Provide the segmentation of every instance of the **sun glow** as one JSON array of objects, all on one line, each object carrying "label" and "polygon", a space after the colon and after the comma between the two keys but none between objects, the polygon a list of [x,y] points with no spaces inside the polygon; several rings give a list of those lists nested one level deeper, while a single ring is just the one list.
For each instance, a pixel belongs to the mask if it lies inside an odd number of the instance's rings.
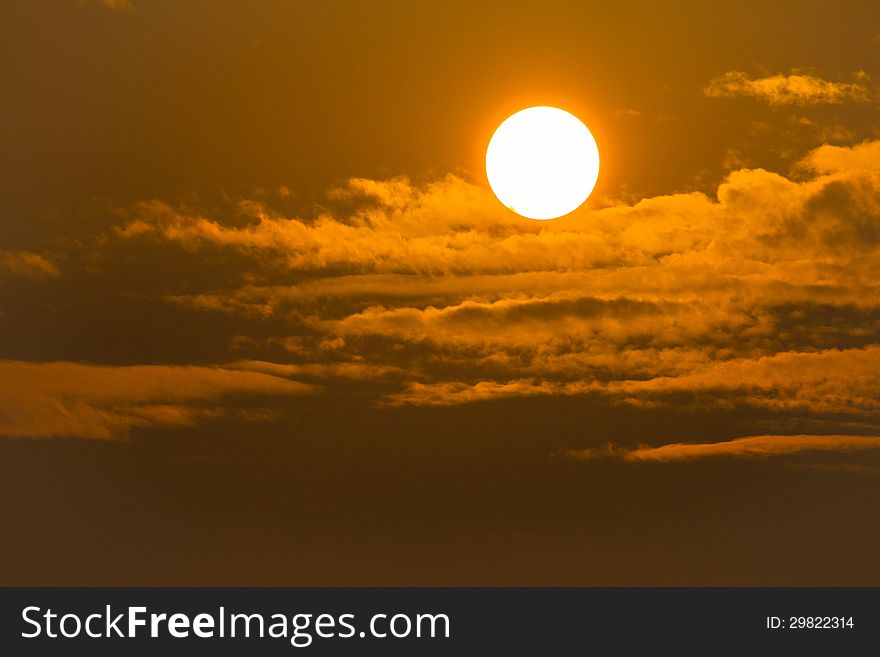
[{"label": "sun glow", "polygon": [[513,114],[500,125],[489,142],[486,155],[486,172],[492,191],[503,204],[521,216],[533,219],[553,219],[572,212],[589,197],[597,181],[599,169],[599,154],[595,140],[586,126],[575,116],[558,108],[539,106],[525,109]]}]

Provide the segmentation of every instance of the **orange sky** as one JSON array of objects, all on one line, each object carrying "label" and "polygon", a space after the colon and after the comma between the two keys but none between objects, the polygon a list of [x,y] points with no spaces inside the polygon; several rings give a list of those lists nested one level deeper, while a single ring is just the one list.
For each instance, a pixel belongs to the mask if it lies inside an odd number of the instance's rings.
[{"label": "orange sky", "polygon": [[[880,72],[880,10],[869,3],[678,4],[574,3],[143,2],[137,1],[7,2],[1,10],[4,102],[0,110],[4,209],[0,232],[0,477],[8,540],[0,553],[2,583],[878,584],[880,445]],[[491,132],[508,114],[535,103],[564,106],[590,125],[603,155],[599,183],[590,201],[570,215],[547,223],[522,219],[503,208],[488,189],[481,161]]]}]

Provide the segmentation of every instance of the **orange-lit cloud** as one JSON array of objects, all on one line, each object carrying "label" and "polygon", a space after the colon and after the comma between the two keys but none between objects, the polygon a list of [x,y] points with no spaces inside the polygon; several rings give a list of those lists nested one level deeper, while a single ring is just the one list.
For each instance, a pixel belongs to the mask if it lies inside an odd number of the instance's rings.
[{"label": "orange-lit cloud", "polygon": [[51,278],[59,275],[58,267],[47,257],[38,253],[19,250],[0,250],[0,270],[13,275],[34,279]]},{"label": "orange-lit cloud", "polygon": [[880,333],[880,141],[850,147],[822,146],[803,159],[798,179],[759,169],[733,170],[712,197],[697,193],[647,198],[635,204],[581,211],[552,223],[529,222],[506,212],[484,188],[452,175],[421,186],[402,178],[381,182],[357,179],[330,195],[350,208],[345,212],[328,209],[312,220],[286,217],[262,203],[242,201],[231,221],[154,201],[137,205],[112,237],[121,245],[177,245],[194,260],[220,252],[236,259],[240,285],[166,294],[168,302],[189,308],[288,324],[288,334],[238,340],[238,354],[280,347],[297,360],[294,369],[303,375],[384,379],[398,389],[382,388],[378,404],[450,405],[508,396],[599,394],[621,403],[647,406],[666,405],[669,395],[691,394],[691,403],[708,407],[745,405],[787,412],[870,414],[880,412],[878,337]]},{"label": "orange-lit cloud", "polygon": [[[130,280],[142,280],[142,272],[179,262],[183,276],[151,277],[143,295],[203,317],[209,331],[212,321],[235,324],[223,376],[258,374],[283,386],[291,376],[330,386],[374,382],[367,393],[378,407],[458,405],[508,397],[591,395],[616,405],[713,409],[750,408],[784,416],[858,418],[871,427],[880,413],[880,212],[880,140],[847,147],[826,145],[807,153],[791,176],[756,168],[732,170],[713,194],[677,194],[579,211],[554,222],[530,222],[504,210],[485,187],[451,175],[420,185],[402,177],[384,181],[354,179],[330,193],[327,205],[313,217],[288,216],[266,201],[242,200],[227,209],[205,211],[155,200],[135,204],[94,244],[88,267]],[[122,426],[147,424],[128,411]]]},{"label": "orange-lit cloud", "polygon": [[[695,396],[692,402],[676,401],[679,407],[689,403],[705,407],[751,406],[776,410],[798,410],[817,413],[852,414],[880,414],[880,346],[865,349],[833,350],[806,353],[788,352],[753,359],[741,358],[715,362],[696,354],[671,353],[666,355],[667,368],[679,370],[679,374],[642,379],[630,378],[611,380],[595,377],[576,380],[540,379],[536,378],[499,381],[413,383],[404,391],[390,396],[391,404],[450,405],[511,396],[598,394],[635,406],[660,406],[671,395],[686,393]],[[620,354],[618,366],[624,369],[627,356],[634,360],[647,354]],[[654,368],[665,367],[659,353],[654,353]],[[582,370],[589,370],[588,362],[581,360]],[[642,362],[643,371],[651,368],[649,362]],[[591,369],[599,370],[598,358]],[[577,371],[572,366],[567,373]],[[637,361],[628,365],[635,368]]]},{"label": "orange-lit cloud", "polygon": [[880,450],[880,436],[842,435],[760,435],[713,443],[673,443],[656,446],[643,445],[633,448],[609,446],[602,448],[578,450],[570,450],[564,453],[566,457],[578,460],[589,460],[610,458],[633,462],[678,462],[717,457],[740,458],[770,458],[805,453],[854,453]]},{"label": "orange-lit cloud", "polygon": [[834,82],[806,73],[779,74],[760,78],[752,78],[742,71],[731,71],[710,81],[704,89],[705,95],[715,98],[722,98],[742,96],[756,98],[772,105],[793,104],[803,105],[816,104],[836,104],[846,102],[868,102],[873,97],[867,76],[862,72],[857,73],[852,82]]},{"label": "orange-lit cloud", "polygon": [[863,171],[876,174],[880,168],[880,140],[866,142],[850,147],[825,145],[812,151],[801,163],[802,167],[822,174],[843,173],[850,171]]},{"label": "orange-lit cloud", "polygon": [[363,379],[368,380],[389,377],[400,376],[405,372],[401,368],[392,366],[374,365],[356,362],[332,363],[306,363],[300,364],[267,362],[263,361],[241,361],[227,365],[231,369],[259,372],[282,377],[304,377],[350,379]]},{"label": "orange-lit cloud", "polygon": [[238,414],[249,419],[265,418],[265,412],[247,412],[240,402],[247,397],[258,399],[265,396],[308,394],[317,390],[312,386],[239,365],[228,367],[151,365],[127,366],[104,366],[64,362],[41,363],[0,360],[0,436],[37,438],[63,436],[102,439],[123,439],[133,428],[190,426],[202,421]]},{"label": "orange-lit cloud", "polygon": [[[118,236],[126,241],[156,239],[180,245],[193,252],[219,248],[238,254],[251,270],[248,289],[260,295],[259,279],[290,272],[309,274],[331,272],[333,276],[308,277],[288,293],[298,295],[301,288],[327,294],[334,285],[355,294],[359,281],[376,285],[380,275],[400,277],[394,283],[417,293],[421,285],[428,293],[441,286],[465,296],[471,281],[486,290],[489,275],[503,289],[508,275],[518,290],[525,291],[524,276],[535,275],[533,291],[542,291],[551,274],[585,274],[598,284],[603,295],[618,290],[679,297],[708,286],[730,285],[756,276],[796,286],[827,279],[828,272],[819,269],[871,251],[879,242],[873,232],[878,212],[878,141],[851,148],[825,146],[813,152],[801,166],[813,168],[817,175],[800,182],[761,169],[733,171],[717,191],[717,201],[699,193],[649,198],[636,204],[580,212],[545,226],[517,218],[501,208],[486,189],[451,176],[420,188],[400,179],[382,183],[354,180],[346,192],[364,194],[364,205],[349,217],[325,214],[312,221],[283,217],[264,205],[246,201],[238,208],[247,225],[225,223],[155,201],[135,206],[132,219],[118,229]],[[697,267],[712,275],[691,279],[681,294],[674,291]],[[813,263],[806,256],[824,256]]]}]

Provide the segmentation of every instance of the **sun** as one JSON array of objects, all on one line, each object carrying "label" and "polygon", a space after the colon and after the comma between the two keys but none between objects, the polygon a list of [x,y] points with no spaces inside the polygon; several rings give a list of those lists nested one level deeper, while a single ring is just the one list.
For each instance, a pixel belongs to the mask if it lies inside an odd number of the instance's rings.
[{"label": "sun", "polygon": [[586,125],[573,115],[561,109],[545,106],[537,106],[524,109],[510,116],[497,128],[488,145],[486,156],[486,172],[491,189],[501,202],[519,215],[532,219],[553,219],[572,212],[589,197],[597,181],[599,169],[599,154],[596,142]]}]

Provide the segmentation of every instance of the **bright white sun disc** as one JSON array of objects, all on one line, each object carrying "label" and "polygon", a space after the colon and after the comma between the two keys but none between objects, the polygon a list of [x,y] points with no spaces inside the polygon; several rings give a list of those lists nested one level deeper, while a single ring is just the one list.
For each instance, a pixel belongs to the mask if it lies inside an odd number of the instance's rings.
[{"label": "bright white sun disc", "polygon": [[503,204],[521,216],[533,219],[552,219],[572,212],[589,197],[597,181],[599,169],[599,154],[595,140],[587,127],[578,118],[563,110],[553,107],[539,106],[525,109],[513,114],[500,125],[490,140],[486,155],[486,172],[491,189]]}]

